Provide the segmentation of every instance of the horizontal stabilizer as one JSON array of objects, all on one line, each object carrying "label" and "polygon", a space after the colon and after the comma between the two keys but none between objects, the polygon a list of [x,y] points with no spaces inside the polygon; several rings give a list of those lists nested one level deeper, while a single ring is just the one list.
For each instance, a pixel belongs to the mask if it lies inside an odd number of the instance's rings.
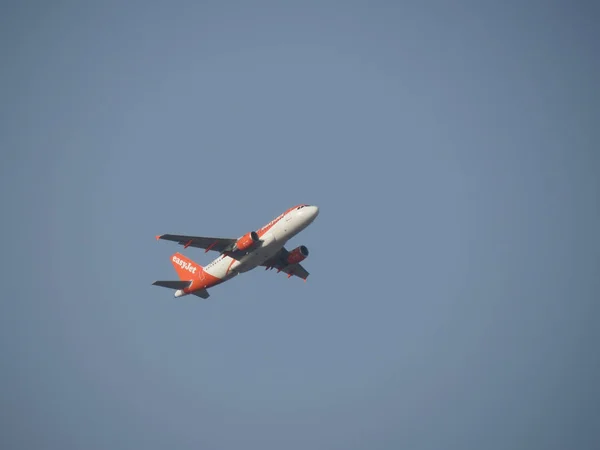
[{"label": "horizontal stabilizer", "polygon": [[191,294],[195,295],[204,299],[208,299],[210,295],[206,289],[201,289],[191,292]]},{"label": "horizontal stabilizer", "polygon": [[159,286],[172,289],[183,289],[187,287],[191,284],[191,281],[178,280],[176,281],[172,280],[174,281],[157,281],[153,282],[153,285]]}]

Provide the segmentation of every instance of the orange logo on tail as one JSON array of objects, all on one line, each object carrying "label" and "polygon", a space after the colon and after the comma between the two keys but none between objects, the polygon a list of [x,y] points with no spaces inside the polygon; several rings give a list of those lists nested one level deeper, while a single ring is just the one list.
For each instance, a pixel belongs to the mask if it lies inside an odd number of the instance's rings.
[{"label": "orange logo on tail", "polygon": [[172,263],[178,275],[181,280],[189,280],[197,278],[203,271],[201,266],[193,261],[187,258],[183,255],[179,253],[175,253],[171,258]]},{"label": "orange logo on tail", "polygon": [[190,261],[185,261],[174,255],[172,259],[173,263],[178,265],[179,266],[183,269],[188,271],[193,274],[195,274],[198,268],[191,263]]},{"label": "orange logo on tail", "polygon": [[188,287],[183,289],[184,293],[192,292],[198,289],[208,288],[217,284],[223,280],[207,273],[200,264],[198,264],[186,257],[180,253],[176,253],[172,255],[171,260],[177,274],[180,279],[181,280],[194,282]]}]

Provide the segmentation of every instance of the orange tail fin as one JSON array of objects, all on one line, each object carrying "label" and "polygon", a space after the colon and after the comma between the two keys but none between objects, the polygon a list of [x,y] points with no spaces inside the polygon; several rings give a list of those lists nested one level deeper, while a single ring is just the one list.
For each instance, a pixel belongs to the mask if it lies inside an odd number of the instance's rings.
[{"label": "orange tail fin", "polygon": [[191,280],[199,277],[202,272],[202,266],[189,259],[183,255],[179,253],[175,253],[171,258],[172,263],[181,281],[182,280]]}]

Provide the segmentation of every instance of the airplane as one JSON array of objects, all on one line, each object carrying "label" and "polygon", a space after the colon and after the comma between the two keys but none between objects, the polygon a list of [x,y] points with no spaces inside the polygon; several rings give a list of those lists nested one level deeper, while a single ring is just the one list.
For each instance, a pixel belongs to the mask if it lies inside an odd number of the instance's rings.
[{"label": "airplane", "polygon": [[310,273],[300,264],[309,254],[307,246],[301,245],[289,251],[284,247],[288,241],[311,224],[319,214],[319,207],[312,205],[300,204],[287,210],[256,231],[251,231],[236,239],[166,234],[156,236],[157,240],[174,241],[185,248],[192,247],[204,249],[206,254],[210,250],[220,252],[219,256],[204,267],[178,252],[171,256],[171,261],[180,280],[154,281],[153,285],[174,289],[176,298],[191,294],[207,300],[210,295],[207,289],[218,285],[240,274],[261,266],[268,270],[277,269],[277,273],[284,271],[289,277],[295,276],[306,280]]}]

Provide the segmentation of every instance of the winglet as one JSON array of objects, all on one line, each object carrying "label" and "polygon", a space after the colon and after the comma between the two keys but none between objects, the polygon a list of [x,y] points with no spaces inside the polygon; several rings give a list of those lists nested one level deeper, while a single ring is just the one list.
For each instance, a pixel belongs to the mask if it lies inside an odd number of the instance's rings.
[{"label": "winglet", "polygon": [[160,239],[162,235],[156,235],[156,240],[160,240]]}]

